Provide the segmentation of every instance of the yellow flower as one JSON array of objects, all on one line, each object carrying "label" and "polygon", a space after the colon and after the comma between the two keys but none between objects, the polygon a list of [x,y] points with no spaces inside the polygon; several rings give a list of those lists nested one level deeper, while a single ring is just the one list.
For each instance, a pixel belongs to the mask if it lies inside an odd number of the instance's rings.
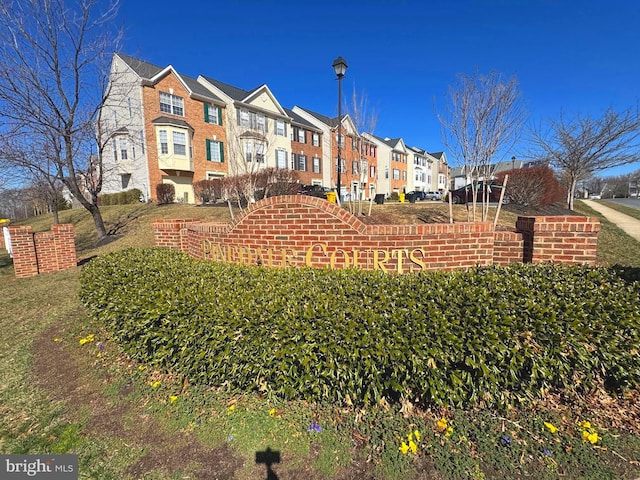
[{"label": "yellow flower", "polygon": [[79,340],[80,345],[83,345],[87,343],[88,342],[87,338],[83,338]]},{"label": "yellow flower", "polygon": [[169,396],[170,403],[174,403],[178,398],[178,396],[174,395],[170,395],[172,396]]},{"label": "yellow flower", "polygon": [[545,427],[552,433],[556,433],[558,430],[558,428],[552,424],[548,422],[544,422]]},{"label": "yellow flower", "polygon": [[590,432],[586,430],[583,430],[582,435],[583,441],[586,442],[593,444],[597,443],[599,439],[599,435],[595,432]]},{"label": "yellow flower", "polygon": [[56,342],[60,342],[60,339],[58,338],[54,338],[54,340],[52,341]]},{"label": "yellow flower", "polygon": [[416,453],[417,451],[417,445],[413,440],[409,441],[409,445],[408,446],[412,453]]},{"label": "yellow flower", "polygon": [[413,432],[409,432],[411,433],[407,434],[407,439],[408,441],[412,441],[413,439]]},{"label": "yellow flower", "polygon": [[235,409],[235,405],[232,405],[227,408],[227,414],[230,415],[232,414]]},{"label": "yellow flower", "polygon": [[139,365],[138,368],[138,370],[142,371],[145,370],[146,367],[142,365]]},{"label": "yellow flower", "polygon": [[90,334],[86,337],[88,342],[93,342],[94,340],[94,334]]},{"label": "yellow flower", "polygon": [[453,431],[453,427],[447,427],[446,431],[445,436],[448,437],[451,435]]},{"label": "yellow flower", "polygon": [[404,442],[403,441],[399,448],[399,451],[403,454],[407,454],[408,451],[410,447]]},{"label": "yellow flower", "polygon": [[588,429],[592,427],[589,421],[582,421],[580,424],[581,427],[587,429]]},{"label": "yellow flower", "polygon": [[276,413],[276,409],[275,408],[271,408],[269,411],[269,415],[270,417],[274,417]]},{"label": "yellow flower", "polygon": [[161,382],[160,381],[156,381],[152,383],[152,388],[154,388],[154,389],[160,386]]},{"label": "yellow flower", "polygon": [[417,430],[416,429],[413,433],[415,437],[418,442],[421,440],[421,435],[419,431]]},{"label": "yellow flower", "polygon": [[446,418],[442,418],[437,422],[437,426],[439,430],[439,431],[443,431],[447,429],[448,425],[447,419]]}]

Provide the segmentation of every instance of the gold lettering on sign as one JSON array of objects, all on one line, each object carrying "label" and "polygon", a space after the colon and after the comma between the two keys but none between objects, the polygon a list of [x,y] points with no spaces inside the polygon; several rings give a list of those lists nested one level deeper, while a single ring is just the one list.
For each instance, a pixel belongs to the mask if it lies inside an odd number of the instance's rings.
[{"label": "gold lettering on sign", "polygon": [[350,265],[350,258],[348,254],[345,250],[339,249],[337,249],[331,254],[330,259],[330,267],[331,269],[335,269],[336,256],[339,252],[343,255],[344,259],[344,268],[348,268]]},{"label": "gold lettering on sign", "polygon": [[[373,268],[375,270],[381,270],[387,274],[387,270],[385,264],[389,261],[389,250],[380,250],[376,249],[375,251],[374,249]],[[383,258],[381,259],[379,254],[383,254]]]},{"label": "gold lettering on sign", "polygon": [[[424,258],[426,253],[424,248],[406,249],[383,249],[363,250],[353,249],[349,250],[339,248],[329,251],[326,243],[315,243],[308,248],[304,254],[304,266],[311,267],[327,264],[320,260],[329,258],[329,267],[332,269],[353,267],[380,270],[386,273],[393,267],[389,264],[392,259],[396,260],[396,270],[398,274],[426,269]],[[251,248],[243,246],[214,244],[209,239],[202,239],[202,253],[204,259],[227,263],[235,263],[251,265],[259,265],[271,267],[278,265],[284,267],[294,266],[302,261],[302,253],[289,248],[283,248],[276,252],[272,249]],[[365,265],[361,263],[363,255],[366,259]],[[314,261],[315,254],[319,256]]]},{"label": "gold lettering on sign", "polygon": [[308,267],[313,267],[312,259],[313,253],[313,251],[315,247],[319,247],[321,249],[323,256],[327,257],[327,249],[326,244],[322,243],[318,243],[320,244],[314,244],[309,247],[306,253],[305,258],[305,265]]},{"label": "gold lettering on sign", "polygon": [[426,256],[425,250],[421,248],[417,248],[417,249],[412,250],[409,256],[409,260],[415,265],[419,267],[418,271],[425,269],[426,267],[425,263],[420,259],[416,257],[416,252],[420,253],[424,259],[425,254]]}]

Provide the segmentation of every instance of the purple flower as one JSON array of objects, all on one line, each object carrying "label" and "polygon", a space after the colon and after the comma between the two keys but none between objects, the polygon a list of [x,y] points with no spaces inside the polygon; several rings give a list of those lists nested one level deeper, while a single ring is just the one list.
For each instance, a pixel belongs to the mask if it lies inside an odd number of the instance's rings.
[{"label": "purple flower", "polygon": [[512,442],[511,438],[507,435],[503,435],[500,440],[501,440],[502,443],[506,445],[510,444]]},{"label": "purple flower", "polygon": [[547,456],[551,456],[551,455],[548,449],[546,449],[546,448],[542,450],[543,454],[545,454]]},{"label": "purple flower", "polygon": [[104,346],[102,342],[99,342],[98,345],[99,350],[102,351],[104,350]]},{"label": "purple flower", "polygon": [[196,421],[199,426],[202,422],[201,418],[198,418]]},{"label": "purple flower", "polygon": [[318,433],[322,432],[322,428],[321,427],[317,422],[313,421],[312,421],[308,430],[310,432],[314,431]]}]

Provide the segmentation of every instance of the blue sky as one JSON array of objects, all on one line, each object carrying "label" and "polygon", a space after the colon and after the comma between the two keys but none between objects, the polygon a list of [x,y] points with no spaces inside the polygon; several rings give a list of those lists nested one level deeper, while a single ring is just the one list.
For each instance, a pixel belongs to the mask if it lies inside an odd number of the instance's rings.
[{"label": "blue sky", "polygon": [[[563,114],[598,115],[609,106],[622,110],[640,103],[640,3],[634,0],[582,1],[543,0],[531,1],[507,0],[432,1],[386,0],[356,1],[323,0],[316,2],[281,0],[210,1],[122,0],[120,18],[125,34],[121,51],[161,66],[172,64],[178,71],[193,76],[203,74],[248,90],[266,82],[283,107],[298,105],[330,116],[337,115],[337,85],[331,64],[337,56],[344,56],[349,66],[343,82],[343,96],[349,99],[353,89],[368,99],[369,107],[377,113],[376,136],[402,137],[407,144],[434,152],[445,150],[434,104],[442,106],[449,85],[455,82],[456,74],[487,73],[494,69],[508,77],[515,74],[532,123]],[[604,176],[640,169],[640,163],[607,171]],[[505,159],[526,157],[521,146],[512,152],[504,152]]]}]

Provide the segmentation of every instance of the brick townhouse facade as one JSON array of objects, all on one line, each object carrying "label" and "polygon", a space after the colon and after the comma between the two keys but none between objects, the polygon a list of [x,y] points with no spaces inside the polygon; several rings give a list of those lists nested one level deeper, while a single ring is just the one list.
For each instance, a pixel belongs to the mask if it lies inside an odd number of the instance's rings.
[{"label": "brick townhouse facade", "polygon": [[343,195],[368,198],[374,194],[413,189],[407,162],[407,153],[401,138],[389,157],[379,158],[380,144],[377,137],[368,137],[357,131],[348,114],[339,120],[296,106],[291,109],[283,108],[266,84],[249,91],[200,74],[197,78],[178,72],[173,66],[161,67],[117,52],[112,61],[110,96],[101,113],[101,129],[108,139],[103,156],[104,170],[104,194],[139,188],[145,200],[156,201],[156,185],[166,183],[175,186],[176,200],[187,203],[198,203],[192,184],[200,180],[253,173],[265,168],[285,168],[294,170],[300,183],[335,188],[337,181],[338,125],[342,130],[341,156],[342,160],[341,181]]}]

